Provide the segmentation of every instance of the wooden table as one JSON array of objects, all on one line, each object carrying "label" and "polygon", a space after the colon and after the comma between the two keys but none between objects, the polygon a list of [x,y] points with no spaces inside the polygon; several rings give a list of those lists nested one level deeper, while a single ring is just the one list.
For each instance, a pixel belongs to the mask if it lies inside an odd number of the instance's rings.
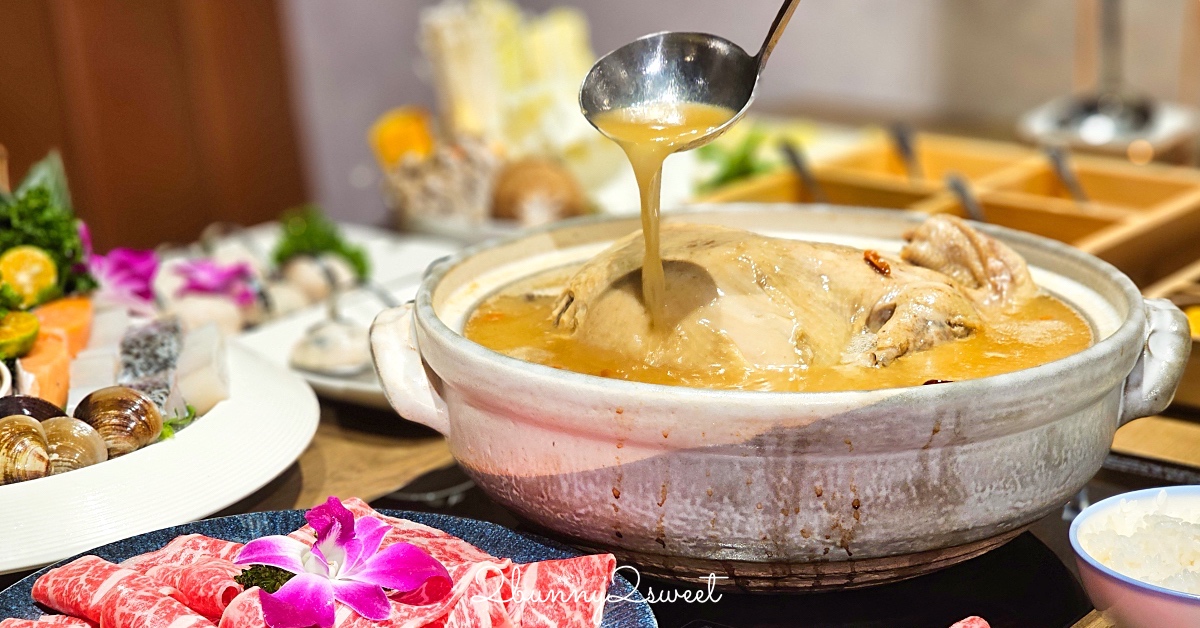
[{"label": "wooden table", "polygon": [[1103,617],[1099,611],[1094,611],[1075,624],[1072,628],[1113,628],[1114,624],[1110,623]]},{"label": "wooden table", "polygon": [[379,410],[322,400],[320,422],[315,437],[300,459],[277,478],[255,493],[219,513],[224,515],[258,511],[311,508],[332,495],[343,498],[358,497],[369,502],[394,492],[423,474],[452,464],[453,460],[445,439],[434,431],[402,420],[389,410]]}]

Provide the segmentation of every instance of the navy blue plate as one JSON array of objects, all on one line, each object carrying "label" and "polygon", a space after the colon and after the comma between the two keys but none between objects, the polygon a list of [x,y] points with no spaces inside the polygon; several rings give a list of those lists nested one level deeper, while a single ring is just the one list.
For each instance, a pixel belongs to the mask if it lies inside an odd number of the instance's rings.
[{"label": "navy blue plate", "polygon": [[[289,533],[305,524],[302,510],[252,513],[212,519],[164,529],[111,543],[85,553],[116,562],[160,548],[179,535],[196,533],[238,542],[245,542],[263,536]],[[450,533],[493,555],[522,563],[579,556],[579,552],[556,542],[511,530],[491,523],[438,514],[388,510],[380,510],[383,514],[412,520]],[[605,604],[602,628],[658,628],[648,604],[639,592],[619,574],[609,589],[609,601]],[[0,618],[11,617],[35,619],[46,612],[33,602],[31,592],[34,581],[52,567],[47,567],[23,579],[0,593]],[[69,562],[72,558],[60,562],[53,567]]]}]

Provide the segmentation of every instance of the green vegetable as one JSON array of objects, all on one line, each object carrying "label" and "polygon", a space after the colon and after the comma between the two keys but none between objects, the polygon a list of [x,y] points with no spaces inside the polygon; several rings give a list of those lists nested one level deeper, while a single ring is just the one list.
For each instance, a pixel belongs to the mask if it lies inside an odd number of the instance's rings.
[{"label": "green vegetable", "polygon": [[23,300],[21,295],[10,284],[0,284],[0,319],[10,311],[20,310]]},{"label": "green vegetable", "polygon": [[52,204],[61,208],[68,213],[73,213],[73,207],[67,183],[64,166],[58,151],[51,151],[47,157],[31,166],[24,179],[15,192],[15,197],[20,197],[30,190],[37,188],[44,188],[50,195]]},{"label": "green vegetable", "polygon": [[347,243],[334,222],[328,219],[316,205],[307,205],[287,211],[281,218],[283,233],[273,255],[276,264],[281,265],[292,258],[301,255],[315,255],[323,253],[331,253],[341,256],[354,270],[359,280],[364,281],[368,278],[370,269],[365,251],[360,247]]},{"label": "green vegetable", "polygon": [[268,593],[274,593],[296,574],[274,566],[258,565],[253,565],[239,574],[233,580],[247,589],[256,586]]},{"label": "green vegetable", "polygon": [[0,252],[22,245],[31,245],[45,250],[51,257],[59,270],[58,284],[44,296],[49,297],[90,291],[97,287],[96,279],[86,269],[83,246],[78,229],[78,222],[72,211],[61,161],[56,153],[52,153],[46,159],[31,167],[29,174],[12,197],[0,198]]},{"label": "green vegetable", "polygon": [[187,411],[186,415],[182,417],[176,416],[164,419],[163,426],[159,440],[165,440],[173,438],[177,432],[191,424],[198,417],[195,408],[189,404],[186,407]]},{"label": "green vegetable", "polygon": [[735,181],[768,171],[773,167],[770,163],[758,157],[758,149],[767,136],[761,128],[754,126],[746,135],[742,142],[731,149],[724,147],[718,143],[709,144],[698,149],[698,154],[702,160],[718,163],[718,170],[713,176],[699,185],[699,191],[704,192],[710,191]]}]

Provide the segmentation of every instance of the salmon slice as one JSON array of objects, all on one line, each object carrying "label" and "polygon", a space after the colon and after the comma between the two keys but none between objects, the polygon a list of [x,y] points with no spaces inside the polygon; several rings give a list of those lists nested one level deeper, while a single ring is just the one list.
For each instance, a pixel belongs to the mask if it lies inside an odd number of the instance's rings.
[{"label": "salmon slice", "polygon": [[33,377],[36,383],[36,389],[29,392],[60,407],[66,406],[70,384],[70,354],[68,350],[69,343],[66,334],[61,331],[50,331],[43,329],[39,334],[32,350],[17,361],[20,369]]},{"label": "salmon slice", "polygon": [[42,330],[61,331],[66,335],[68,351],[72,359],[88,346],[93,322],[93,304],[87,297],[75,296],[55,300],[38,307],[32,311],[40,321]]}]

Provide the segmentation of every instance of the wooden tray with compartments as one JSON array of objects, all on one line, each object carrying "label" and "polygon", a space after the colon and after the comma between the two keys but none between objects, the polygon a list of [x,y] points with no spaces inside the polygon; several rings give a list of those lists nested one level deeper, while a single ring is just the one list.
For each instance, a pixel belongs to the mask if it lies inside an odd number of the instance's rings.
[{"label": "wooden tray with compartments", "polygon": [[[1200,342],[1200,260],[1190,264],[1150,286],[1143,291],[1147,297],[1169,299],[1188,313],[1192,328],[1192,349],[1188,364],[1175,397],[1173,407],[1187,411],[1200,412],[1200,350],[1197,346]],[[1195,456],[1200,464],[1200,438],[1194,445],[1196,452]]]},{"label": "wooden tray with compartments", "polygon": [[[921,177],[911,178],[890,142],[881,135],[846,153],[813,165],[813,174],[830,204],[890,208],[967,215],[944,181],[947,174],[956,172],[966,179],[980,203],[987,221],[1064,241],[1113,263],[1143,288],[1200,256],[1200,170],[1152,164],[1137,165],[1114,158],[1073,156],[1070,163],[1090,200],[1084,203],[1074,201],[1043,154],[1021,145],[920,133],[915,142]],[[814,196],[793,172],[783,170],[734,183],[697,200],[704,202],[813,202]]]}]

